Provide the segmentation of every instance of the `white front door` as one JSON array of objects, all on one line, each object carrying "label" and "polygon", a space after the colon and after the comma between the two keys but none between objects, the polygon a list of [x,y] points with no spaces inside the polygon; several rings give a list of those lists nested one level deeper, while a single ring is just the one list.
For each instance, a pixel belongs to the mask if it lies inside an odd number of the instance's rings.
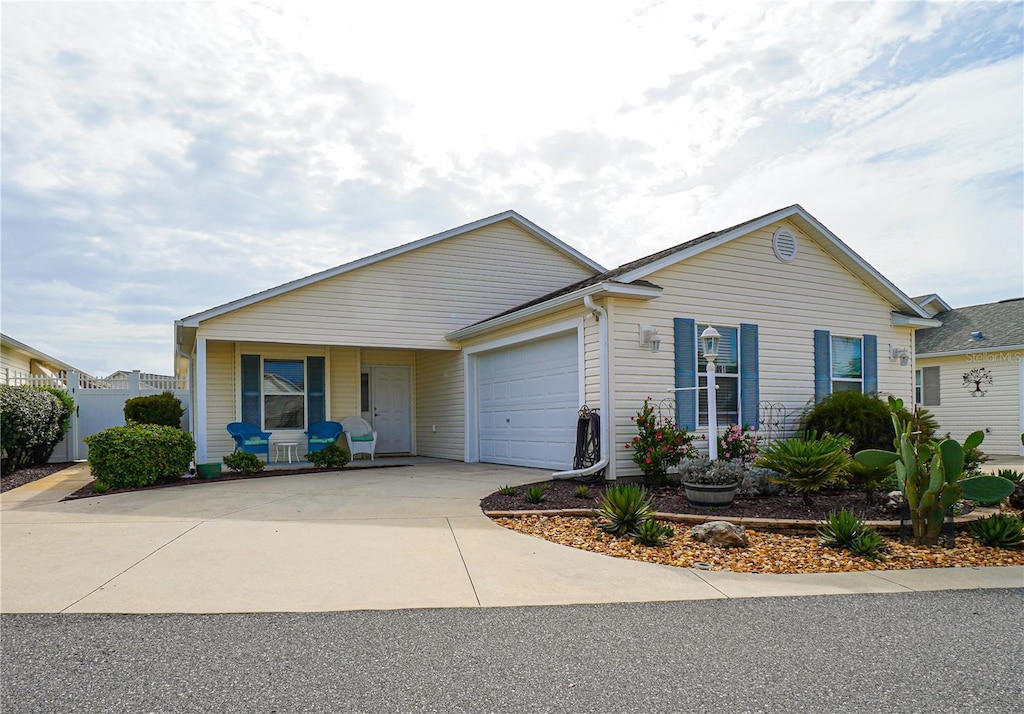
[{"label": "white front door", "polygon": [[370,399],[371,423],[378,434],[377,453],[412,453],[411,426],[411,368],[402,366],[371,366],[370,371]]}]

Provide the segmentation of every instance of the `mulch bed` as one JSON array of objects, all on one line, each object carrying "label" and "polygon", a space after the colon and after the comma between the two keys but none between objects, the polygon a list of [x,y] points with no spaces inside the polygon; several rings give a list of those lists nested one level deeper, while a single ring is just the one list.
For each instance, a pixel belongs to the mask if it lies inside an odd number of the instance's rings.
[{"label": "mulch bed", "polygon": [[11,474],[0,479],[0,493],[2,493],[40,479],[54,473],[75,465],[74,462],[63,462],[61,463],[52,463],[21,469]]},{"label": "mulch bed", "polygon": [[[839,489],[823,490],[813,496],[814,507],[803,505],[801,495],[785,494],[752,498],[737,498],[730,507],[709,509],[690,506],[680,485],[661,488],[647,488],[656,510],[664,513],[687,514],[702,514],[732,517],[815,520],[823,520],[831,512],[843,509],[853,510],[863,520],[887,520],[898,519],[898,515],[885,511],[877,504],[868,506],[863,490]],[[515,511],[593,508],[603,494],[606,483],[588,484],[589,494],[586,498],[577,497],[574,492],[580,484],[570,480],[543,482],[547,488],[544,502],[537,504],[527,503],[525,495],[532,484],[516,487],[516,495],[508,497],[495,492],[481,500],[481,508],[485,511]],[[881,500],[880,494],[876,494],[876,501]]]}]

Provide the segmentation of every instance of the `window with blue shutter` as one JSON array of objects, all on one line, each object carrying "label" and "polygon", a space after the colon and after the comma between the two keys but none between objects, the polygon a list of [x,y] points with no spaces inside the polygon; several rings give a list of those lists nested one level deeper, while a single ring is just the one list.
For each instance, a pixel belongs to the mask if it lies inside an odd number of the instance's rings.
[{"label": "window with blue shutter", "polygon": [[696,362],[696,341],[695,320],[687,318],[674,318],[675,388],[692,388],[687,391],[679,391],[675,393],[676,409],[675,420],[678,427],[692,430],[696,428],[697,410],[697,394],[693,387],[697,387]]},{"label": "window with blue shutter", "polygon": [[863,383],[863,389],[864,393],[877,393],[878,389],[877,341],[876,335],[864,334],[863,339],[862,361]]}]

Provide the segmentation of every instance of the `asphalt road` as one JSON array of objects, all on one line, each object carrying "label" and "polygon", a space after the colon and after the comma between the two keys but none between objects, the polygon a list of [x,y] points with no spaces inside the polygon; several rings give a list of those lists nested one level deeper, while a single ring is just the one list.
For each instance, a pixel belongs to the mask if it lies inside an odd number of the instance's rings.
[{"label": "asphalt road", "polygon": [[0,712],[29,712],[611,712],[1020,712],[1024,687],[1024,593],[1023,589],[522,608],[380,611],[298,614],[178,615],[5,615],[0,618]]}]

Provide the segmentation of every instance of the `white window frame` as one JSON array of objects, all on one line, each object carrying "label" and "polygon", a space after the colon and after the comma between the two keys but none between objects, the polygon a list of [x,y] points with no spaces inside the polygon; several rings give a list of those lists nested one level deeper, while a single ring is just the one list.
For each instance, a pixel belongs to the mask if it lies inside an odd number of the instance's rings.
[{"label": "white window frame", "polygon": [[[709,323],[700,323],[695,321],[695,362],[697,373],[698,398],[697,403],[697,424],[707,424],[708,420],[707,400],[702,411],[700,405],[700,394],[706,394],[706,371],[700,368],[701,350],[700,334],[706,327],[711,326],[720,332],[727,329],[735,332],[736,368],[736,374],[727,374],[717,370],[718,364],[716,360],[716,384],[724,379],[734,379],[736,402],[734,410],[722,409],[720,403],[716,401],[719,426],[727,426],[740,423],[742,399],[741,393],[742,383],[740,378],[742,370],[740,343],[740,325],[728,325]],[[735,414],[735,420],[723,422],[722,417],[726,414]]]},{"label": "white window frame", "polygon": [[[308,401],[309,392],[308,363],[306,357],[266,357],[260,354],[260,391],[261,427],[263,431],[308,431],[309,406]],[[269,427],[266,422],[268,410],[265,402],[267,395],[264,389],[265,364],[267,361],[280,362],[301,362],[303,369],[303,423],[301,427]]]},{"label": "white window frame", "polygon": [[[844,390],[836,390],[836,383],[851,384],[857,384],[859,393],[864,393],[864,343],[863,336],[836,335],[830,335],[830,356],[829,373],[832,393]],[[849,340],[856,340],[860,345],[860,376],[857,378],[835,377],[835,371],[834,362],[836,354],[835,343],[836,339]]]},{"label": "white window frame", "polygon": [[923,373],[921,368],[914,369],[914,401],[915,405],[921,405],[923,400]]}]

